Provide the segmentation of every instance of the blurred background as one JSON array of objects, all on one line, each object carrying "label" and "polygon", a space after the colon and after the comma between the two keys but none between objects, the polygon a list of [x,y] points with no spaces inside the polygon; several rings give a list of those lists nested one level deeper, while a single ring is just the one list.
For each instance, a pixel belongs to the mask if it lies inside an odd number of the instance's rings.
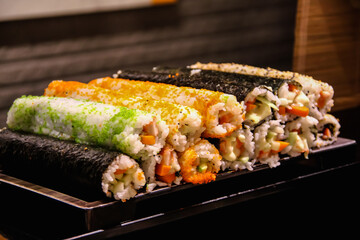
[{"label": "blurred background", "polygon": [[198,61],[209,62],[232,62],[297,71],[314,76],[333,85],[335,89],[335,110],[360,106],[360,87],[359,0],[256,0],[126,0],[122,1],[106,0],[71,1],[17,0],[12,1],[0,0],[0,127],[5,126],[6,112],[15,98],[25,94],[41,95],[49,82],[54,79],[73,80],[86,82],[94,78],[110,75],[121,68],[136,69],[150,69],[156,65],[184,66]]}]

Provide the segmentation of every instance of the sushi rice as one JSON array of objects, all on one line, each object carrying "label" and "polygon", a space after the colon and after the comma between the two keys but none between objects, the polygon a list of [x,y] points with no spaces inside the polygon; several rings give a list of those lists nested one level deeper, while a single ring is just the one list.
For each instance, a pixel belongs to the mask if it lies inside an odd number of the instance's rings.
[{"label": "sushi rice", "polygon": [[234,171],[245,169],[252,171],[255,163],[254,154],[255,148],[255,144],[253,134],[249,127],[245,127],[245,128],[237,130],[230,135],[220,140],[220,144],[219,151],[223,159],[221,164],[221,168],[224,172],[226,169],[230,169]]},{"label": "sushi rice", "polygon": [[277,111],[280,104],[280,100],[272,92],[271,88],[264,86],[261,87],[256,87],[248,94],[244,100],[246,108],[246,112],[245,117],[244,124],[252,127],[257,125],[265,120],[268,120],[272,118],[273,111]]},{"label": "sushi rice", "polygon": [[104,173],[102,179],[102,189],[105,194],[109,197],[113,196],[116,200],[120,200],[124,201],[129,199],[133,197],[137,194],[137,190],[145,186],[146,181],[144,173],[136,161],[125,155],[121,154],[111,164]]},{"label": "sushi rice", "polygon": [[284,144],[283,140],[284,140],[284,127],[280,120],[272,120],[263,123],[254,130],[255,152],[255,156],[258,161],[263,164],[268,164],[272,168],[280,165],[279,159],[280,160],[279,152],[283,150],[279,145]]},{"label": "sushi rice", "polygon": [[285,127],[285,135],[286,141],[290,143],[281,153],[286,154],[293,157],[298,156],[304,153],[306,159],[311,147],[313,147],[317,136],[317,128],[318,120],[312,117],[308,116],[303,118],[299,118],[293,121],[287,123]]},{"label": "sushi rice", "polygon": [[329,112],[334,104],[333,95],[334,97],[334,90],[332,86],[327,83],[317,80],[309,76],[297,73],[275,70],[277,69],[268,68],[268,76],[278,77],[279,78],[292,79],[298,82],[302,85],[302,90],[304,94],[308,97],[309,101],[309,105],[310,115],[319,120],[323,118],[327,112]]},{"label": "sushi rice", "polygon": [[333,115],[329,114],[325,114],[324,118],[318,122],[317,126],[317,130],[318,132],[317,137],[313,144],[316,147],[323,147],[329,145],[333,143],[337,140],[337,138],[340,133],[340,127],[341,127],[338,119],[336,119]]},{"label": "sushi rice", "polygon": [[[279,110],[275,112],[275,118],[279,120],[283,123],[291,121],[299,117],[306,117],[309,113],[310,103],[309,99],[299,87],[289,83],[285,83],[278,89],[277,94],[280,102],[279,106]],[[303,111],[296,111],[294,110],[299,109]]]}]

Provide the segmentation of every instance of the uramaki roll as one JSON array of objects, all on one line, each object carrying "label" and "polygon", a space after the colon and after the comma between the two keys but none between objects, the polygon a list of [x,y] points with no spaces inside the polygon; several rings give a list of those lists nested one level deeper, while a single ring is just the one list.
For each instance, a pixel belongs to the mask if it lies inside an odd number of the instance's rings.
[{"label": "uramaki roll", "polygon": [[330,114],[325,114],[323,119],[320,120],[316,127],[317,129],[317,134],[316,139],[313,145],[315,147],[321,147],[329,145],[333,143],[337,140],[337,138],[340,133],[340,125],[339,120],[332,115]]},{"label": "uramaki roll", "polygon": [[177,151],[182,152],[187,148],[200,140],[200,137],[205,128],[204,128],[201,114],[195,109],[185,106],[164,101],[136,97],[131,93],[119,91],[115,91],[78,82],[67,82],[58,80],[56,81],[52,81],[45,90],[44,96],[68,97],[78,99],[82,99],[99,102],[116,106],[123,106],[128,108],[141,110],[155,114],[165,121],[169,128],[169,134],[166,141]]},{"label": "uramaki roll", "polygon": [[92,81],[88,84],[113,90],[118,90],[124,93],[132,94],[135,96],[157,100],[161,100],[192,107],[202,114],[206,129],[203,134],[203,137],[220,138],[229,135],[234,131],[242,127],[244,109],[242,105],[237,101],[235,96],[219,92],[211,91],[203,89],[196,89],[188,87],[178,87],[173,85],[167,84],[150,82],[111,78],[107,77],[108,78],[101,78]]},{"label": "uramaki roll", "polygon": [[221,161],[221,156],[215,146],[204,139],[199,142],[193,146],[189,148],[184,152],[180,154],[179,161],[181,168],[180,172],[184,181],[195,184],[201,184],[208,183],[215,180],[217,174],[220,169]]},{"label": "uramaki roll", "polygon": [[144,173],[135,160],[121,153],[105,149],[72,142],[59,140],[50,137],[11,131],[3,128],[0,132],[0,163],[5,171],[18,175],[28,174],[35,175],[45,181],[55,177],[62,181],[70,184],[80,192],[84,189],[90,189],[95,192],[103,192],[106,196],[125,201],[135,196],[138,190],[146,184]]},{"label": "uramaki roll", "polygon": [[7,124],[10,129],[17,130],[46,135],[65,140],[75,140],[76,142],[90,144],[118,150],[136,159],[145,160],[155,156],[159,153],[165,144],[165,140],[168,134],[169,130],[165,122],[159,119],[154,115],[140,110],[136,110],[118,106],[117,107],[105,104],[75,99],[55,97],[37,96],[24,96],[15,100],[8,113]]}]

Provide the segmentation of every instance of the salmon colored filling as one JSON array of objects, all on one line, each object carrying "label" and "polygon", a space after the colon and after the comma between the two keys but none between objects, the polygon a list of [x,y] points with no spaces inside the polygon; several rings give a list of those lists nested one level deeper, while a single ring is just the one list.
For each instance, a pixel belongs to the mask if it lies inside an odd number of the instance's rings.
[{"label": "salmon colored filling", "polygon": [[162,182],[171,183],[175,180],[176,176],[175,171],[170,171],[172,170],[172,166],[171,165],[175,160],[173,156],[173,152],[174,150],[168,145],[166,145],[159,154],[163,157],[161,163],[156,165],[155,170],[156,178]]}]

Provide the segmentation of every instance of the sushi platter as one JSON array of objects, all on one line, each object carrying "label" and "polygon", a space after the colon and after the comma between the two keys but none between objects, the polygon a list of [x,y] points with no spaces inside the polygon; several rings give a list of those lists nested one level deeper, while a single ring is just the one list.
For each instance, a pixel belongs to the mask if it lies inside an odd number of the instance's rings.
[{"label": "sushi platter", "polygon": [[54,80],[44,90],[43,96],[22,96],[15,99],[7,114],[6,128],[0,129],[0,194],[6,203],[1,206],[5,212],[16,202],[24,208],[20,210],[26,212],[31,208],[33,214],[44,214],[43,219],[51,219],[51,229],[60,216],[72,216],[67,223],[70,229],[75,229],[75,234],[114,227],[116,233],[130,231],[140,224],[140,227],[177,219],[270,194],[285,189],[327,172],[354,165],[355,141],[338,137],[340,132],[340,121],[330,113],[334,103],[334,88],[327,83],[298,73],[231,63],[197,63],[189,66],[177,68],[158,66],[149,71],[119,70],[111,77],[98,78],[85,83],[72,81]]}]

